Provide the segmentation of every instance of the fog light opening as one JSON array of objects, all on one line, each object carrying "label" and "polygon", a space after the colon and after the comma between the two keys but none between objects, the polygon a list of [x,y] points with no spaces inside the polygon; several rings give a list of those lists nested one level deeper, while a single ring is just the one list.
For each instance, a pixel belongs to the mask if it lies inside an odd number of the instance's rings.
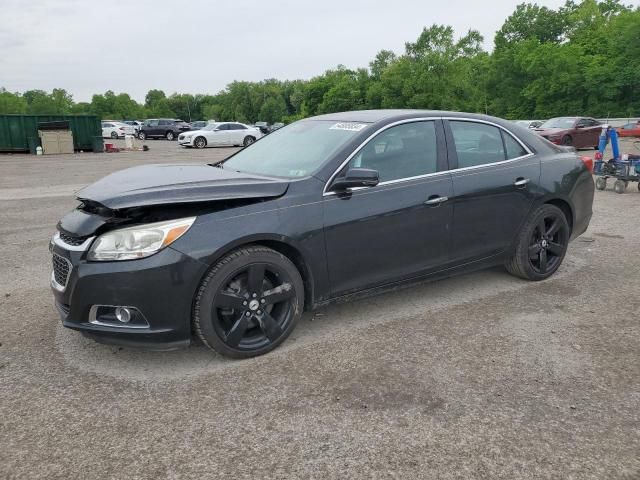
[{"label": "fog light opening", "polygon": [[132,317],[132,313],[128,308],[124,307],[116,307],[115,311],[115,315],[117,319],[117,320],[123,323],[128,323],[130,322]]}]

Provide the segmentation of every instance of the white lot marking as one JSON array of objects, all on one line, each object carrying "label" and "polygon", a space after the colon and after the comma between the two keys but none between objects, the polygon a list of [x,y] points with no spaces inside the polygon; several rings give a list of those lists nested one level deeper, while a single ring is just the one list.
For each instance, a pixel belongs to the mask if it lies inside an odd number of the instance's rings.
[{"label": "white lot marking", "polygon": [[[322,309],[322,315],[315,318],[313,313],[306,313],[292,334],[282,346],[267,355],[274,356],[284,354],[290,350],[309,346],[323,341],[356,335],[358,331],[376,324],[383,324],[404,318],[421,317],[438,310],[474,301],[497,294],[526,288],[533,283],[517,279],[500,270],[489,270],[411,287],[361,300],[332,306]],[[172,381],[214,373],[220,369],[242,365],[259,359],[240,361],[227,360],[201,345],[170,352],[157,352],[102,345],[83,337],[77,332],[66,329],[59,324],[56,333],[56,346],[69,366],[85,371],[131,381]],[[574,273],[586,264],[584,260],[568,254],[561,268],[553,278],[560,278]]]}]

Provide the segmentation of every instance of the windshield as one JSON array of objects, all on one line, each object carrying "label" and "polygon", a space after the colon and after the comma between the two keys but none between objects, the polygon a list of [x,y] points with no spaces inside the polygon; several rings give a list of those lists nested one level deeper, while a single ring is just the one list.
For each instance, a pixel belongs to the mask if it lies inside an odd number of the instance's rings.
[{"label": "windshield", "polygon": [[224,168],[262,175],[292,178],[308,176],[317,170],[321,166],[341,147],[353,137],[369,125],[364,123],[350,123],[322,120],[307,120],[297,122],[273,132],[251,146],[239,152],[224,163]]},{"label": "windshield", "polygon": [[200,129],[207,131],[212,131],[216,129],[220,124],[216,123],[213,123],[206,125]]},{"label": "windshield", "polygon": [[564,129],[573,127],[575,123],[575,118],[559,117],[560,118],[555,118],[548,120],[542,124],[540,128],[562,128]]}]

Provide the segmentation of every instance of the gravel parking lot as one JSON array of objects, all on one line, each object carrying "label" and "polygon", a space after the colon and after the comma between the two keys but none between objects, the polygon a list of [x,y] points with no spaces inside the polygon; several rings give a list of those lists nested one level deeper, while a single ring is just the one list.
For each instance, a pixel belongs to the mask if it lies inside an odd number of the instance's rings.
[{"label": "gravel parking lot", "polygon": [[[571,245],[563,267],[551,280],[534,284],[516,279],[498,269],[417,286],[307,314],[284,346],[261,358],[230,362],[198,344],[181,351],[159,353],[99,345],[61,326],[49,289],[50,257],[47,246],[58,219],[77,204],[72,193],[107,173],[133,165],[174,162],[216,162],[235,149],[182,150],[175,142],[148,141],[151,151],[38,157],[26,155],[0,155],[0,243],[3,247],[0,284],[0,478],[324,478],[487,478],[640,479],[640,257],[638,250],[640,194],[633,183],[623,196],[608,190],[596,193],[594,217],[589,231]],[[626,141],[623,151],[634,151]]]}]

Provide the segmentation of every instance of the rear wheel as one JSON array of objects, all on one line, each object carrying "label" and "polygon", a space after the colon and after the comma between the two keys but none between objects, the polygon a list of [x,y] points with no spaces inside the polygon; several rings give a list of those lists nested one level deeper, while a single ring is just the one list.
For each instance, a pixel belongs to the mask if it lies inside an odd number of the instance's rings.
[{"label": "rear wheel", "polygon": [[301,315],[304,302],[303,283],[300,274],[294,264],[282,254],[266,247],[254,246],[236,250],[225,257],[212,268],[199,287],[195,301],[193,317],[194,330],[205,344],[219,353],[234,358],[245,358],[257,356],[271,351],[283,342],[293,330]]},{"label": "rear wheel", "polygon": [[598,177],[595,183],[596,189],[601,190],[605,190],[607,185],[607,181],[606,178],[602,177]]},{"label": "rear wheel", "polygon": [[118,137],[118,133],[114,131],[112,131],[110,135],[111,138],[113,139],[117,139]]},{"label": "rear wheel", "polygon": [[174,132],[170,131],[167,131],[165,135],[166,139],[170,141],[174,140],[175,136]]},{"label": "rear wheel", "polygon": [[196,148],[201,149],[206,147],[207,143],[205,138],[201,136],[200,136],[196,138],[193,143]]},{"label": "rear wheel", "polygon": [[566,136],[562,137],[561,144],[565,146],[571,146],[572,144],[572,137],[568,135],[564,135]]},{"label": "rear wheel", "polygon": [[519,235],[513,256],[506,265],[507,270],[513,275],[532,281],[539,281],[550,277],[560,266],[566,253],[570,236],[570,229],[564,212],[554,205],[545,204],[536,209],[526,222]]},{"label": "rear wheel", "polygon": [[246,147],[250,145],[255,142],[256,139],[252,136],[247,136],[244,138],[243,145]]}]

